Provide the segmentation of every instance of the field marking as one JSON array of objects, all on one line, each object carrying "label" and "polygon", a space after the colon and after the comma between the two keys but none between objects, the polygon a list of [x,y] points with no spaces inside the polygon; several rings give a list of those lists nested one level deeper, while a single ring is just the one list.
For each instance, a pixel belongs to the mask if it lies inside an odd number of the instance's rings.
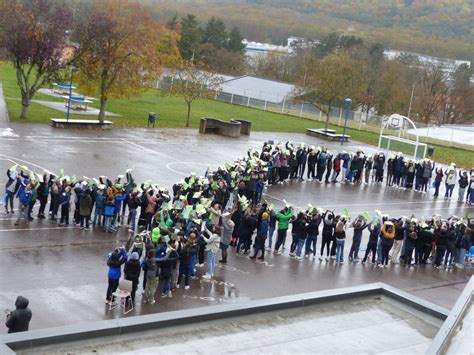
[{"label": "field marking", "polygon": [[167,163],[166,168],[171,171],[185,176],[189,176],[190,172],[185,173],[181,171],[175,169],[171,167],[172,165],[181,164],[187,165],[192,168],[195,169],[200,169],[196,167],[198,166],[196,165],[201,165],[206,167],[206,168],[216,164],[199,163],[197,162],[191,162],[177,161],[175,162]]},{"label": "field marking", "polygon": [[[23,162],[27,164],[38,168],[43,170],[44,171],[52,172],[52,171],[41,166],[26,160],[15,157],[10,156],[2,154],[0,154],[1,157],[8,158],[3,160],[9,160],[9,161],[14,163],[15,164],[22,165],[18,163],[18,161]],[[52,173],[55,175],[56,175],[54,172]]]},{"label": "field marking", "polygon": [[55,230],[72,229],[76,227],[72,226],[64,227],[56,226],[58,227],[54,227],[36,228],[26,228],[8,229],[0,229],[0,232],[12,232],[29,231],[48,230]]}]

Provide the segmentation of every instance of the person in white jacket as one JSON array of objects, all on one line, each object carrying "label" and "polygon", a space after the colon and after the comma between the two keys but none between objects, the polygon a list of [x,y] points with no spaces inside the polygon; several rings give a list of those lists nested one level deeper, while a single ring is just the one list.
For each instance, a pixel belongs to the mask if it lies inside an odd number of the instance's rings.
[{"label": "person in white jacket", "polygon": [[208,271],[204,278],[210,279],[214,276],[215,264],[216,256],[218,251],[221,238],[221,227],[217,225],[213,225],[213,234],[208,230],[205,223],[203,223],[202,228],[202,236],[205,240],[207,242],[206,246],[207,256],[207,265]]},{"label": "person in white jacket", "polygon": [[445,198],[451,198],[454,188],[456,182],[457,176],[456,170],[454,166],[448,168],[445,172],[446,177],[445,180],[445,188],[446,186]]}]

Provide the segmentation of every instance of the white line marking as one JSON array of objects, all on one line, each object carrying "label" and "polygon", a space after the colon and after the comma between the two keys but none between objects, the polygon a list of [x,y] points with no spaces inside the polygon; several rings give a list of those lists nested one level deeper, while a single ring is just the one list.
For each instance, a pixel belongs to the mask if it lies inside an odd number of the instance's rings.
[{"label": "white line marking", "polygon": [[76,227],[72,226],[66,227],[61,227],[57,226],[59,227],[55,227],[37,228],[28,228],[10,229],[4,229],[0,230],[0,232],[11,232],[28,231],[47,230],[53,230],[53,229],[57,230],[68,229],[72,229]]},{"label": "white line marking", "polygon": [[[52,171],[41,166],[26,160],[21,159],[16,157],[9,156],[2,154],[0,154],[0,156],[2,156],[9,159],[13,159],[9,161],[11,161],[15,164],[22,165],[17,162],[18,161],[23,162],[29,165],[34,166],[45,171]],[[56,175],[54,172],[52,173]]]}]

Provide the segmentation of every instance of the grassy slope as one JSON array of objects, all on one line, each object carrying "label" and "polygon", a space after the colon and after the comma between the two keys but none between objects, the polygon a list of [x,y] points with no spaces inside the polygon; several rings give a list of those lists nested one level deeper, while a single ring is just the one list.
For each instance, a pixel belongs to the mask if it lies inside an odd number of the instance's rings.
[{"label": "grassy slope", "polygon": [[[107,110],[121,115],[121,117],[111,119],[116,127],[145,127],[147,123],[148,112],[152,111],[157,113],[157,127],[181,128],[185,126],[186,106],[183,99],[159,95],[158,91],[152,89],[140,96],[127,99],[117,99],[108,101]],[[226,120],[233,118],[242,118],[252,121],[252,129],[256,131],[268,131],[304,133],[306,128],[321,128],[324,124],[312,120],[274,113],[252,108],[224,103],[211,100],[198,100],[193,103],[191,122],[191,127],[199,127],[199,119],[204,116],[215,117]],[[21,105],[18,99],[20,95],[15,80],[14,72],[8,64],[0,62],[0,78],[3,82],[4,92],[11,121],[29,123],[49,123],[49,119],[53,117],[63,117],[64,114],[32,102],[27,120],[19,119]],[[435,159],[446,163],[455,162],[460,166],[468,168],[474,165],[474,154],[466,150],[435,146]],[[374,145],[378,144],[378,134],[352,129],[347,129],[353,140]],[[48,100],[55,99],[38,93],[33,99]],[[72,115],[73,118],[95,118],[95,116]],[[340,127],[331,127],[340,131]]]}]

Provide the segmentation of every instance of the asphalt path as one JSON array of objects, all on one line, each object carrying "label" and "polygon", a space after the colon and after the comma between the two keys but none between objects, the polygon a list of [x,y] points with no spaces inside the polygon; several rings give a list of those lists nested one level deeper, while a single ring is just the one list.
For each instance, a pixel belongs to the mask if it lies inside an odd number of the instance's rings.
[{"label": "asphalt path", "polygon": [[[180,130],[114,129],[110,131],[86,131],[54,129],[43,125],[26,125],[10,124],[12,130],[0,132],[0,172],[15,164],[25,165],[36,172],[64,170],[67,175],[95,177],[103,174],[113,178],[131,168],[137,181],[151,179],[155,183],[167,188],[190,173],[203,174],[208,166],[213,168],[245,155],[249,148],[259,149],[265,140],[304,142],[310,145],[325,146],[334,151],[347,150],[374,153],[374,148],[355,142],[342,146],[300,134],[266,133],[253,133],[248,137],[233,139],[212,135],[200,135],[194,130]],[[20,294],[30,299],[34,317],[31,325],[33,329],[122,316],[118,310],[108,312],[104,303],[107,279],[106,255],[127,238],[126,227],[121,228],[116,234],[105,234],[100,230],[82,231],[74,227],[59,227],[47,220],[35,220],[28,226],[14,226],[14,216],[0,216],[0,308],[13,308],[14,299]],[[469,274],[466,270],[435,270],[430,267],[406,268],[398,265],[383,269],[369,265],[351,264],[336,266],[330,262],[308,259],[298,262],[288,257],[289,244],[285,254],[280,256],[268,255],[264,264],[230,254],[229,263],[217,269],[216,280],[209,282],[200,277],[192,281],[190,290],[176,290],[173,299],[160,299],[157,292],[157,303],[152,306],[143,304],[139,295],[136,308],[128,316],[223,303],[243,302],[249,300],[382,281],[447,308],[452,306],[460,293]],[[282,185],[270,186],[265,193],[265,198],[279,208],[284,201],[303,209],[310,203],[314,206],[333,209],[338,213],[345,207],[353,217],[366,211],[372,215],[376,209],[394,216],[464,215],[466,211],[473,215],[474,209],[456,201],[419,193],[381,186],[355,186],[347,184],[322,184],[312,181],[292,181]],[[347,256],[352,235],[350,231],[345,250]],[[368,238],[364,234],[363,247]],[[199,277],[205,270],[198,270]]]}]

